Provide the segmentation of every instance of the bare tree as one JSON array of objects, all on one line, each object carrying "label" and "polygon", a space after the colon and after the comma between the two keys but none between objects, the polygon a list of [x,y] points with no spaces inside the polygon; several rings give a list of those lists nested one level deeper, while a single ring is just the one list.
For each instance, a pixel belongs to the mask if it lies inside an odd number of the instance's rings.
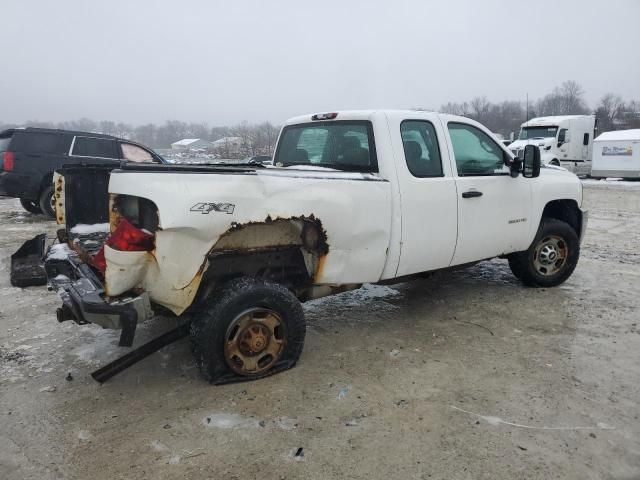
[{"label": "bare tree", "polygon": [[612,93],[608,93],[601,98],[596,110],[596,115],[598,119],[599,128],[603,131],[615,129],[615,123],[619,118],[625,106],[622,98],[618,95]]},{"label": "bare tree", "polygon": [[458,103],[453,102],[449,102],[446,104],[441,106],[440,111],[448,114],[465,116],[469,117],[471,115],[470,111],[470,107],[468,102]]},{"label": "bare tree", "polygon": [[564,109],[567,114],[573,113],[580,114],[588,113],[588,109],[585,102],[584,97],[585,92],[581,85],[574,80],[564,81],[560,88],[560,94],[564,101]]},{"label": "bare tree", "polygon": [[214,141],[231,135],[230,128],[226,126],[222,126],[224,127],[213,127],[211,128],[209,133],[208,138],[210,141]]},{"label": "bare tree", "polygon": [[153,124],[147,124],[136,127],[132,133],[132,139],[149,146],[155,148],[159,148],[162,144],[159,143],[157,137],[157,127]]},{"label": "bare tree", "polygon": [[589,112],[584,97],[584,90],[577,82],[570,80],[562,83],[561,87],[556,87],[552,92],[538,101],[537,106],[538,114],[543,116],[558,115],[585,114]]},{"label": "bare tree", "polygon": [[241,139],[241,149],[240,153],[245,156],[251,155],[255,154],[254,138],[255,134],[254,129],[249,125],[247,121],[243,121],[233,129],[233,134]]},{"label": "bare tree", "polygon": [[488,114],[490,110],[491,105],[486,96],[472,98],[470,103],[471,111],[471,118],[472,118],[478,121],[483,122],[485,118]]},{"label": "bare tree", "polygon": [[256,154],[272,155],[279,131],[277,127],[273,126],[270,122],[264,122],[254,127],[255,132],[254,135],[254,148]]}]

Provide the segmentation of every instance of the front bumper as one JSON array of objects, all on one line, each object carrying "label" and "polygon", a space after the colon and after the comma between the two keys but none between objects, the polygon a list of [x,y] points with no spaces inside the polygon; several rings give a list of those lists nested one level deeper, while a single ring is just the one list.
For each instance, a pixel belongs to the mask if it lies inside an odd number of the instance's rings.
[{"label": "front bumper", "polygon": [[581,229],[579,239],[580,243],[582,243],[586,230],[588,222],[589,215],[589,211],[581,208],[580,210],[582,215],[581,216]]},{"label": "front bumper", "polygon": [[116,298],[106,297],[103,284],[96,274],[86,263],[82,262],[75,252],[70,252],[66,258],[47,258],[44,263],[50,288],[57,291],[63,303],[61,307],[57,309],[57,317],[59,321],[73,320],[78,324],[94,323],[100,325],[104,328],[122,329],[119,346],[132,346],[137,324],[142,321],[152,318],[153,314],[148,294],[144,292],[139,295],[126,295]]}]

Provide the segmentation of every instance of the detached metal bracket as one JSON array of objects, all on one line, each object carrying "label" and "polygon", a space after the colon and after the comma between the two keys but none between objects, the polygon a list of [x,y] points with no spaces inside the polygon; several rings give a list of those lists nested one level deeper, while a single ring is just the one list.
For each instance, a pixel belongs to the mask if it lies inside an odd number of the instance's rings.
[{"label": "detached metal bracket", "polygon": [[132,309],[128,309],[120,314],[120,321],[122,328],[120,337],[119,342],[119,346],[126,346],[128,347],[132,345],[135,336],[138,320],[138,315],[136,310]]}]

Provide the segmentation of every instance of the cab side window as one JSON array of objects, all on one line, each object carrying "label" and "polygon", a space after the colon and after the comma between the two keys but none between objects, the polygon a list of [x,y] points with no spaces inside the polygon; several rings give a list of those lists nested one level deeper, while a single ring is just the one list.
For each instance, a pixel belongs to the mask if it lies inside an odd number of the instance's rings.
[{"label": "cab side window", "polygon": [[443,175],[442,165],[438,142],[435,130],[431,122],[419,120],[406,120],[401,123],[401,133],[406,163],[409,170],[414,177],[439,177]]},{"label": "cab side window", "polygon": [[569,141],[568,129],[560,129],[558,136],[558,143],[568,143]]},{"label": "cab side window", "polygon": [[504,152],[492,138],[481,130],[471,125],[460,123],[449,123],[448,128],[454,152],[454,155],[457,167],[458,176],[474,176],[501,175],[509,173],[503,162],[504,156]]}]

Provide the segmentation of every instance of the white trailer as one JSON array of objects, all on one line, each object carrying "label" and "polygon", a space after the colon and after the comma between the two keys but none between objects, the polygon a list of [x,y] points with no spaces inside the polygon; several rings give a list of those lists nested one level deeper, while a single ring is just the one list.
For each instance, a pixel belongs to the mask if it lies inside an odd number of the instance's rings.
[{"label": "white trailer", "polygon": [[578,175],[589,175],[591,171],[591,164],[593,143],[596,120],[594,115],[568,115],[566,116],[554,116],[534,118],[522,124],[518,139],[509,145],[509,149],[516,155],[520,156],[525,145],[534,144],[540,148],[543,163],[564,167]]},{"label": "white trailer", "polygon": [[627,179],[635,179],[640,178],[640,129],[625,130],[606,132],[600,135],[594,140],[593,157],[592,176],[597,177],[621,177]]}]

